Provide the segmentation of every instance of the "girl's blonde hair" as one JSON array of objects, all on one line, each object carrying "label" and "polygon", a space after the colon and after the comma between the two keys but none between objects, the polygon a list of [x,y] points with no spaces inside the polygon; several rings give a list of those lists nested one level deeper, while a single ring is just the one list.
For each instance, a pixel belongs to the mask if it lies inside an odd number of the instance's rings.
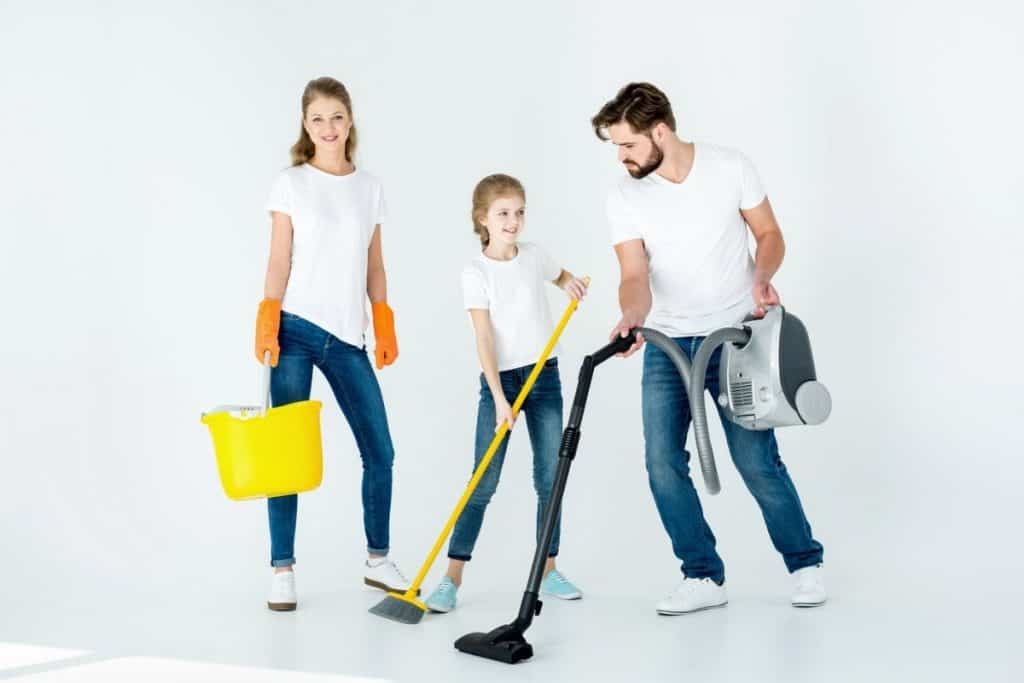
[{"label": "girl's blonde hair", "polygon": [[478,182],[473,192],[471,217],[473,224],[473,231],[480,239],[482,245],[485,249],[489,243],[489,235],[487,229],[482,223],[492,203],[499,198],[518,195],[525,202],[525,191],[521,182],[514,177],[504,174],[491,174]]},{"label": "girl's blonde hair", "polygon": [[310,104],[318,97],[324,97],[336,99],[342,102],[346,108],[352,124],[345,145],[345,155],[347,161],[352,162],[357,147],[357,132],[354,123],[354,115],[350,95],[342,83],[333,78],[324,76],[310,81],[304,89],[301,102],[302,110],[302,118],[299,137],[295,144],[290,148],[292,166],[302,165],[314,157],[315,147],[303,124]]}]

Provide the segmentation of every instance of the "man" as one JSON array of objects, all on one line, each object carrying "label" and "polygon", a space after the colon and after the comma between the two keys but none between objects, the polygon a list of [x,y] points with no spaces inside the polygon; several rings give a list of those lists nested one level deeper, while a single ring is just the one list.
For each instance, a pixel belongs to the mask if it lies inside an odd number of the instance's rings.
[{"label": "man", "polygon": [[[672,338],[692,361],[704,337],[714,329],[737,324],[750,312],[763,317],[765,306],[780,304],[771,280],[783,260],[783,237],[752,163],[738,151],[703,143],[685,142],[678,137],[670,103],[664,93],[649,83],[631,83],[622,88],[591,120],[597,137],[615,144],[628,173],[609,191],[607,210],[621,273],[619,296],[622,317],[611,335],[626,336],[630,329],[647,324]],[[646,466],[655,503],[684,575],[682,582],[655,607],[660,614],[676,615],[726,605],[725,571],[690,475],[685,444],[691,413],[681,378],[664,352],[648,344],[644,351],[642,402]],[[734,463],[761,509],[771,540],[795,578],[793,606],[818,606],[826,600],[821,569],[824,548],[813,537],[794,485],[780,459],[774,432],[747,430],[721,417]],[[709,363],[706,385],[713,396],[718,396],[719,348]],[[747,228],[757,241],[756,259],[750,257]],[[634,354],[644,343],[640,336],[624,356]]]}]

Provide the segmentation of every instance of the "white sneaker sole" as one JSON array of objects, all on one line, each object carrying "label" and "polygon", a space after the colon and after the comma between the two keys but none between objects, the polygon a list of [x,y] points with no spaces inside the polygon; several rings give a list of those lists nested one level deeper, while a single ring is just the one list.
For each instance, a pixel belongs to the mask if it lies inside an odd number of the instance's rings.
[{"label": "white sneaker sole", "polygon": [[[408,587],[391,587],[384,583],[365,577],[364,578],[364,584],[370,587],[382,590],[386,592],[405,593],[408,589]],[[416,595],[417,597],[421,594],[421,590],[417,589]]]},{"label": "white sneaker sole", "polygon": [[268,601],[267,604],[268,608],[272,611],[282,612],[295,610],[297,606],[297,602],[272,602]]},{"label": "white sneaker sole", "polygon": [[815,602],[809,601],[792,601],[792,606],[798,608],[811,608],[823,606],[827,602],[827,598]]},{"label": "white sneaker sole", "polygon": [[724,607],[728,604],[727,600],[719,604],[705,606],[692,609],[679,611],[656,608],[658,614],[666,616],[677,616]]},{"label": "white sneaker sole", "polygon": [[541,595],[552,597],[559,599],[568,601],[577,600],[581,599],[584,595],[580,592],[565,595],[546,591],[542,590]]},{"label": "white sneaker sole", "polygon": [[428,603],[425,603],[429,609],[432,613],[445,614],[449,613],[454,610],[454,607],[445,609],[438,608]]}]

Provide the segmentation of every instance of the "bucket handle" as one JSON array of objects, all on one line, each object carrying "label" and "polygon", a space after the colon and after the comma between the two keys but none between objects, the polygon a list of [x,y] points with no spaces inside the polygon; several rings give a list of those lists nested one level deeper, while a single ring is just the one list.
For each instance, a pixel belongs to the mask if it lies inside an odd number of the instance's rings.
[{"label": "bucket handle", "polygon": [[271,354],[269,350],[264,353],[264,361],[262,364],[261,385],[260,383],[261,397],[260,404],[261,408],[260,417],[264,416],[269,408],[270,394],[271,367],[270,362]]},{"label": "bucket handle", "polygon": [[209,415],[226,412],[234,412],[241,413],[244,417],[246,413],[257,410],[260,417],[264,417],[269,408],[270,396],[270,381],[271,375],[270,356],[270,352],[266,351],[264,357],[264,361],[261,365],[262,369],[260,385],[261,397],[259,404],[255,406],[249,405],[221,405],[214,408],[201,414],[201,418],[205,419]]}]

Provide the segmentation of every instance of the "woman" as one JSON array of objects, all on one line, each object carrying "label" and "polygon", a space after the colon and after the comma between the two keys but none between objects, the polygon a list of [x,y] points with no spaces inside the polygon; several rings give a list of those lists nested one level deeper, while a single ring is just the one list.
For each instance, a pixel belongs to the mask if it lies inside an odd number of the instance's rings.
[{"label": "woman", "polygon": [[[363,463],[362,498],[368,557],[364,569],[365,584],[382,589],[404,591],[409,583],[388,556],[393,450],[381,391],[367,356],[363,333],[367,325],[365,301],[370,298],[376,342],[375,359],[378,370],[394,362],[398,355],[393,313],[388,305],[381,242],[384,203],[380,181],[352,164],[357,140],[349,94],[342,83],[324,76],[308,83],[302,97],[302,122],[299,139],[291,149],[292,166],[278,174],[266,206],[272,217],[271,248],[264,295],[257,318],[255,352],[261,363],[268,353],[272,370],[271,397],[275,406],[309,399],[314,365],[325,376],[355,437]],[[297,498],[296,494],[268,499],[273,576],[268,608],[278,611],[293,611],[297,604],[293,566]]]}]

